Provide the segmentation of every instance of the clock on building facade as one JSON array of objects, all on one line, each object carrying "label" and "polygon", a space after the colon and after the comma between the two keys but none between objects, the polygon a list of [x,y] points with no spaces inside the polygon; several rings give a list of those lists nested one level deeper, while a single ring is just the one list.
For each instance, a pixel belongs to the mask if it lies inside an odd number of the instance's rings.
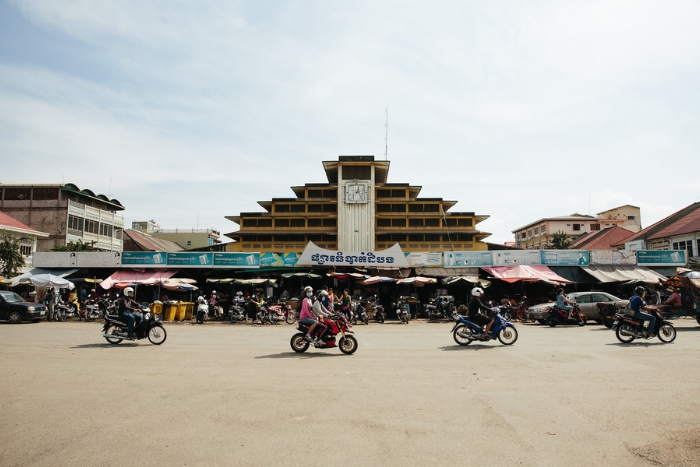
[{"label": "clock on building facade", "polygon": [[345,204],[364,204],[368,203],[368,184],[365,182],[351,182],[345,184]]}]

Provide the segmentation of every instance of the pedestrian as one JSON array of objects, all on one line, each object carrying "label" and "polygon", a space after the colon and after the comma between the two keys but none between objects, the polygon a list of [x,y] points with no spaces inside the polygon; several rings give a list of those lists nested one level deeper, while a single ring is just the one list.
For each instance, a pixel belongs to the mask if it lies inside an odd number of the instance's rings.
[{"label": "pedestrian", "polygon": [[247,314],[249,319],[250,317],[251,324],[254,324],[255,322],[257,311],[257,303],[255,300],[255,296],[251,295],[249,298],[247,305]]},{"label": "pedestrian", "polygon": [[334,295],[333,288],[329,288],[328,293],[328,306],[326,307],[329,311],[333,312],[334,310],[335,302],[337,301],[337,297]]},{"label": "pedestrian", "polygon": [[55,303],[55,297],[56,293],[53,287],[49,286],[47,290],[47,296],[46,301],[48,308],[48,321],[54,321]]}]

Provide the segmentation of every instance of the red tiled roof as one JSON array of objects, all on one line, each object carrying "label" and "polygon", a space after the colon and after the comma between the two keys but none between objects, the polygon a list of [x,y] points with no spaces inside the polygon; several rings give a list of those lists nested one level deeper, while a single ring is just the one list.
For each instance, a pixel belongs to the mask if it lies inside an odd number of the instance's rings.
[{"label": "red tiled roof", "polygon": [[618,226],[613,226],[581,237],[574,242],[570,248],[573,249],[600,250],[607,250],[612,248],[612,246],[617,244],[622,240],[629,237],[633,232]]},{"label": "red tiled roof", "polygon": [[621,246],[625,243],[639,239],[655,239],[693,232],[700,231],[700,203],[694,203],[641,230],[626,238],[616,244]]},{"label": "red tiled roof", "polygon": [[11,229],[15,229],[27,231],[27,233],[32,233],[45,234],[28,226],[6,214],[7,213],[0,212],[0,229],[4,227]]},{"label": "red tiled roof", "polygon": [[168,240],[160,239],[139,231],[129,229],[125,229],[124,233],[144,251],[160,251],[173,252],[182,251],[185,250],[174,242]]}]

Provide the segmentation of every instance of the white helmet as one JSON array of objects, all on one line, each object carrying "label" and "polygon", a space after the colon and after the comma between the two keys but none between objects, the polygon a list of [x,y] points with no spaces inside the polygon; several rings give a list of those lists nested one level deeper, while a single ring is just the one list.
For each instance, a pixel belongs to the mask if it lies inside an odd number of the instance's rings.
[{"label": "white helmet", "polygon": [[204,297],[203,296],[199,296],[197,299],[198,302],[202,302],[204,301]]},{"label": "white helmet", "polygon": [[216,294],[216,291],[214,290],[212,290],[212,294]]},{"label": "white helmet", "polygon": [[124,290],[124,295],[128,297],[133,297],[134,295],[134,289],[130,287],[126,287]]},{"label": "white helmet", "polygon": [[311,291],[313,292],[313,288],[310,286],[306,286],[305,288],[304,286],[303,292],[305,293],[310,290]]},{"label": "white helmet", "polygon": [[484,294],[484,290],[479,287],[474,287],[471,292],[472,297],[473,296],[480,297]]}]

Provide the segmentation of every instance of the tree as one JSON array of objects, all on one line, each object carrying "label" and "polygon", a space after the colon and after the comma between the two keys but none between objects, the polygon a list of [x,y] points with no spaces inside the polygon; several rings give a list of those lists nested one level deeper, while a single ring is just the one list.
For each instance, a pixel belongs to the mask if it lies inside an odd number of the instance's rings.
[{"label": "tree", "polygon": [[95,242],[83,243],[83,241],[79,240],[75,242],[71,240],[65,245],[60,245],[50,249],[50,251],[99,251],[99,249],[94,247]]},{"label": "tree", "polygon": [[552,236],[551,242],[548,244],[546,249],[554,249],[561,250],[568,249],[572,243],[568,236],[565,232],[561,231],[556,231]]},{"label": "tree", "polygon": [[25,266],[25,262],[20,247],[20,241],[24,241],[24,238],[19,238],[14,236],[10,236],[6,234],[2,243],[0,243],[0,275],[7,277],[13,277],[19,274],[19,269]]}]

